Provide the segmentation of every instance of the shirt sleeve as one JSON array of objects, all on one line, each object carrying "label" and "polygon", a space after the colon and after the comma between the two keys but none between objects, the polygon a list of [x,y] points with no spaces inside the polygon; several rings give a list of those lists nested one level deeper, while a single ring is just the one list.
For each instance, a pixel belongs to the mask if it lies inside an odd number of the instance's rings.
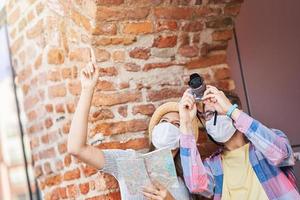
[{"label": "shirt sleeve", "polygon": [[180,148],[181,162],[183,169],[184,179],[186,184],[188,188],[191,193],[196,193],[209,198],[213,196],[214,194],[215,181],[210,168],[207,162],[205,160],[203,163],[197,148],[195,139],[193,134],[189,135],[183,133],[180,138]]},{"label": "shirt sleeve", "polygon": [[108,173],[112,175],[117,179],[119,178],[118,170],[117,165],[117,158],[132,158],[136,156],[136,152],[133,150],[116,150],[111,149],[107,150],[104,150],[102,151],[104,156],[105,161],[104,162],[104,166],[100,171],[105,172],[103,173]]},{"label": "shirt sleeve", "polygon": [[294,165],[295,161],[294,160],[292,148],[290,144],[286,135],[282,131],[274,129],[270,129],[261,123],[255,120],[245,113],[243,111],[235,122],[235,126],[240,132],[244,133],[247,138],[249,139],[256,149],[260,151],[271,164],[281,167],[282,166],[287,166]]}]

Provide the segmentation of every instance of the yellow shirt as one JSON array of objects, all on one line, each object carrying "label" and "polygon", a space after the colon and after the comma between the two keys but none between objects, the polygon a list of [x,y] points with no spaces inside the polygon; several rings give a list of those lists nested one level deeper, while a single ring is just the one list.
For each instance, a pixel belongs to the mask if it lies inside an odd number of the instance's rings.
[{"label": "yellow shirt", "polygon": [[223,185],[222,200],[269,200],[265,192],[254,171],[249,160],[249,143],[241,147],[232,151],[227,151],[222,154],[222,164],[224,172]]}]

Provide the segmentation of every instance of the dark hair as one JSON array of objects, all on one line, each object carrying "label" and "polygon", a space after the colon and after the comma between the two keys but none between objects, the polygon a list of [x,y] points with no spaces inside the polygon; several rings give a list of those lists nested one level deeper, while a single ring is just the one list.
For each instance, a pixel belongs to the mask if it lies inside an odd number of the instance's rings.
[{"label": "dark hair", "polygon": [[[184,181],[183,173],[183,169],[181,163],[181,159],[180,152],[178,151],[174,158],[174,162],[177,175],[178,176]],[[196,200],[201,199],[201,196],[199,195],[193,194],[189,192],[190,195],[192,200]],[[149,152],[154,151],[155,149],[154,145],[151,142]]]}]

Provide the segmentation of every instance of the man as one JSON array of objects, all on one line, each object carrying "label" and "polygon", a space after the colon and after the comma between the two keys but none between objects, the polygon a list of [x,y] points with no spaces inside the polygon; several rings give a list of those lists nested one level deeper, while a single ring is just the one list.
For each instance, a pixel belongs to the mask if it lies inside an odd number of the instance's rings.
[{"label": "man", "polygon": [[232,102],[227,98],[223,92],[212,86],[208,85],[203,97],[204,110],[200,114],[201,118],[210,137],[221,146],[220,150],[204,161],[201,160],[192,131],[191,121],[196,116],[197,108],[193,95],[191,95],[189,90],[185,92],[181,100],[179,109],[180,115],[180,126],[182,134],[180,140],[180,148],[181,158],[186,185],[192,193],[197,193],[207,197],[214,197],[215,200],[222,199],[241,200],[248,199],[252,200],[278,199],[283,200],[300,199],[299,193],[296,187],[295,180],[292,167],[294,164],[293,152],[286,135],[282,132],[278,130],[268,128],[259,122],[255,120],[239,109],[237,104],[232,105]]}]

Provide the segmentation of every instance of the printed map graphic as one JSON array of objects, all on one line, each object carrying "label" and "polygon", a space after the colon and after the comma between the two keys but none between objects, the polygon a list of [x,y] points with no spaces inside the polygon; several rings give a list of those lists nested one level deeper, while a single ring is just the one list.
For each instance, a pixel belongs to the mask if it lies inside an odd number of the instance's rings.
[{"label": "printed map graphic", "polygon": [[138,158],[118,158],[117,161],[118,172],[124,180],[126,184],[128,192],[132,195],[136,195],[142,191],[141,187],[146,186],[151,184],[151,180],[157,181],[161,184],[167,188],[169,188],[175,184],[178,184],[178,180],[177,178],[176,171],[173,158],[170,149],[162,149],[158,150],[136,157]]}]

